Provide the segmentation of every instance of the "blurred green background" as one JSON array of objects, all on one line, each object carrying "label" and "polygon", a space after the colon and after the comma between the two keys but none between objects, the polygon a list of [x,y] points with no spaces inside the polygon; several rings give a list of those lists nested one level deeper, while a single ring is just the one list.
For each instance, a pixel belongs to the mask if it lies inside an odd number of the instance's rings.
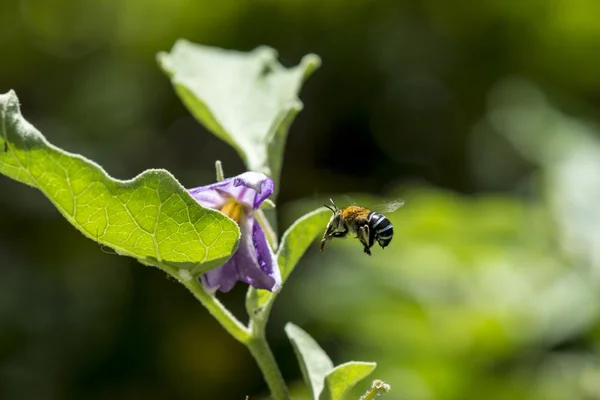
[{"label": "blurred green background", "polygon": [[[211,135],[190,116],[155,63],[155,53],[170,49],[177,38],[238,50],[250,50],[263,43],[277,49],[285,66],[295,65],[306,52],[321,55],[324,65],[309,79],[301,94],[305,107],[290,130],[278,203],[280,229],[333,195],[338,205],[348,205],[348,197],[364,206],[399,197],[407,204],[390,216],[396,233],[391,245],[367,258],[354,240],[333,241],[322,254],[313,245],[294,273],[274,308],[268,336],[295,398],[305,399],[294,354],[282,328],[290,319],[313,335],[338,364],[350,360],[377,361],[375,375],[393,386],[386,399],[434,400],[489,399],[600,399],[600,23],[600,3],[591,0],[507,2],[285,0],[224,1],[106,0],[17,0],[0,5],[0,92],[16,89],[25,116],[54,144],[97,161],[114,177],[130,178],[147,168],[168,168],[187,188],[211,182],[215,157],[223,161],[228,176],[244,171],[235,151]],[[246,349],[227,336],[185,289],[158,271],[106,251],[74,230],[39,192],[0,177],[0,399],[240,399],[265,394],[265,384]],[[242,317],[245,288],[240,285],[223,301]],[[369,386],[367,380],[356,388],[356,398]]]}]

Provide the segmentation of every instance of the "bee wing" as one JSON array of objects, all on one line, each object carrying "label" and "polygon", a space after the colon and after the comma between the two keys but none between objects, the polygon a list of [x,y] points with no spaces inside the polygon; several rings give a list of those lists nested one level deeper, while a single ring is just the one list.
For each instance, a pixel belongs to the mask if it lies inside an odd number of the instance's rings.
[{"label": "bee wing", "polygon": [[374,210],[384,214],[390,214],[394,212],[404,205],[405,201],[402,199],[393,199],[395,200],[388,201],[380,204],[375,207],[374,206]]},{"label": "bee wing", "polygon": [[357,205],[356,201],[350,196],[345,194],[342,196],[348,204],[356,206]]}]

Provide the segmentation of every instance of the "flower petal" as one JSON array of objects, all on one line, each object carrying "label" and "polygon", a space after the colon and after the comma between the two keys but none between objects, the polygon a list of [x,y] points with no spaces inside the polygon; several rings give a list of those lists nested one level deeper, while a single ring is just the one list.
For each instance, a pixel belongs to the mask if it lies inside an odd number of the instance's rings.
[{"label": "flower petal", "polygon": [[203,206],[214,208],[220,208],[224,202],[227,196],[233,197],[236,201],[254,209],[259,208],[263,201],[273,193],[274,188],[274,184],[272,179],[261,173],[253,172],[247,172],[233,178],[229,178],[217,183],[205,186],[194,188],[189,190],[190,194]]},{"label": "flower petal", "polygon": [[213,187],[218,184],[211,185],[189,189],[188,191],[197,202],[201,205],[205,207],[216,209],[221,209],[224,204],[227,200],[227,196],[222,192]]},{"label": "flower petal", "polygon": [[227,292],[233,288],[238,280],[246,283],[256,288],[277,291],[281,285],[281,277],[275,257],[267,242],[264,232],[255,219],[251,217],[240,223],[242,235],[238,249],[234,255],[222,266],[209,271],[202,275],[202,282],[207,290],[213,292],[217,290]]},{"label": "flower petal", "polygon": [[267,241],[266,236],[260,224],[256,223],[255,222],[253,230],[253,240],[257,255],[257,260],[261,270],[269,278],[268,280],[264,279],[265,275],[261,275],[260,285],[257,285],[260,279],[256,279],[253,285],[256,288],[265,289],[274,292],[280,289],[282,280],[276,257]]},{"label": "flower petal", "polygon": [[[251,204],[255,210],[262,204],[262,202],[272,194],[274,190],[274,183],[272,179],[261,173],[251,171],[242,174],[235,178],[234,179],[234,186],[236,187],[249,188],[254,190],[255,194]],[[245,202],[250,206],[250,199],[247,195],[244,200],[237,200],[241,202]]]},{"label": "flower petal", "polygon": [[225,264],[217,268],[211,270],[201,275],[201,280],[206,291],[213,294],[218,290],[222,292],[229,292],[235,285],[238,281],[239,276],[238,275],[234,256],[228,260]]}]

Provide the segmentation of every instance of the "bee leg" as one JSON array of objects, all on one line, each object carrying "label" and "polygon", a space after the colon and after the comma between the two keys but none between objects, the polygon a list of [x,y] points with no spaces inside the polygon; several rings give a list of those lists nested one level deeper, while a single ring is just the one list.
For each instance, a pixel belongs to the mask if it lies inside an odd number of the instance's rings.
[{"label": "bee leg", "polygon": [[348,229],[347,229],[343,231],[339,231],[333,232],[329,235],[329,237],[334,238],[344,238],[348,233]]},{"label": "bee leg", "polygon": [[320,252],[323,252],[326,242],[328,241],[333,230],[333,226],[330,222],[327,226],[322,239],[320,243]]},{"label": "bee leg", "polygon": [[324,235],[320,243],[320,252],[323,252],[326,243],[329,239],[328,235]]},{"label": "bee leg", "polygon": [[323,252],[324,250],[325,245],[327,240],[326,238],[323,238],[320,243],[320,252]]},{"label": "bee leg", "polygon": [[365,226],[360,227],[357,232],[357,237],[364,247],[364,252],[369,255],[371,255],[371,253],[369,243],[369,229],[368,225],[363,225]]},{"label": "bee leg", "polygon": [[337,231],[333,230],[335,229],[333,224],[329,224],[325,232],[321,241],[320,250],[322,252],[323,252],[326,242],[332,238],[342,238],[346,236],[348,232],[348,231],[347,227],[344,231]]}]

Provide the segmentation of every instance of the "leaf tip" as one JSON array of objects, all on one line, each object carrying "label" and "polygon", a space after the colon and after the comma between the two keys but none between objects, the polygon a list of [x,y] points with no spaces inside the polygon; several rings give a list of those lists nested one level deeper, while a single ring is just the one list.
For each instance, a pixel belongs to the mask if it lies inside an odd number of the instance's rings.
[{"label": "leaf tip", "polygon": [[322,60],[320,56],[314,53],[309,53],[304,56],[301,61],[301,64],[306,67],[319,68],[322,64]]},{"label": "leaf tip", "polygon": [[298,99],[295,99],[290,102],[287,109],[295,111],[297,113],[299,113],[303,108],[304,107],[303,102]]},{"label": "leaf tip", "polygon": [[163,70],[166,70],[166,64],[168,63],[167,59],[169,54],[165,51],[161,51],[157,53],[155,57],[158,64]]},{"label": "leaf tip", "polygon": [[16,93],[13,89],[10,89],[9,91],[3,94],[0,94],[0,103],[4,103],[8,106],[15,106],[19,107],[19,102],[18,97]]},{"label": "leaf tip", "polygon": [[299,328],[294,324],[291,322],[289,322],[285,325],[284,330],[289,337],[289,333],[294,331],[294,330]]},{"label": "leaf tip", "polygon": [[156,54],[156,60],[158,64],[164,72],[171,74],[173,73],[172,59],[172,55],[176,53],[180,48],[185,47],[190,47],[194,45],[193,43],[188,40],[183,38],[178,38],[174,43],[170,51],[161,51]]},{"label": "leaf tip", "polygon": [[315,71],[322,66],[322,61],[321,57],[313,53],[309,53],[303,57],[300,64],[304,72],[303,76],[303,80],[306,80]]},{"label": "leaf tip", "polygon": [[257,47],[252,51],[257,57],[258,57],[266,62],[271,62],[277,60],[278,56],[278,51],[271,47],[266,45],[262,45]]},{"label": "leaf tip", "polygon": [[200,47],[200,45],[194,43],[184,38],[178,38],[174,43],[172,47],[171,52],[175,52],[180,49],[178,48],[185,47],[193,47],[195,46]]},{"label": "leaf tip", "polygon": [[260,209],[264,209],[263,210],[276,208],[276,204],[271,200],[269,199],[265,199],[265,201],[261,204]]},{"label": "leaf tip", "polygon": [[377,367],[377,363],[375,362],[363,362],[363,366],[364,365],[369,368],[369,374],[373,372]]}]

